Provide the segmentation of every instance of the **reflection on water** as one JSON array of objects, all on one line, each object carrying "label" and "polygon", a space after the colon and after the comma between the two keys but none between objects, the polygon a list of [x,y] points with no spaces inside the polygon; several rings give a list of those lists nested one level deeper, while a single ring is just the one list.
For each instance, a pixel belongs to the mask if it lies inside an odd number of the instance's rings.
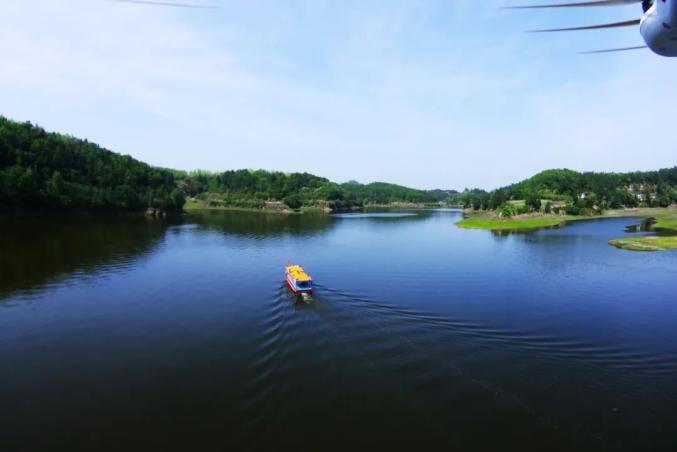
[{"label": "reflection on water", "polygon": [[[204,212],[171,222],[133,218],[71,218],[3,221],[0,227],[0,437],[6,450],[379,450],[675,450],[677,394],[677,303],[677,253],[633,254],[608,246],[608,240],[622,236],[629,219],[590,221],[524,234],[496,234],[454,228],[461,215],[458,211],[423,211],[407,216],[268,215],[236,212]],[[284,282],[283,267],[288,257],[304,265],[318,282],[312,299],[305,301],[291,294]]]},{"label": "reflection on water", "polygon": [[134,260],[142,257],[150,252],[162,238],[167,227],[167,222],[151,220],[142,217],[130,216],[122,219],[116,216],[90,216],[82,215],[27,218],[5,218],[0,221],[0,288],[0,299],[18,291],[28,291],[49,283],[54,283],[74,273],[90,274],[105,268],[109,271],[132,269]]},{"label": "reflection on water", "polygon": [[519,228],[511,229],[504,229],[490,230],[492,235],[497,238],[502,238],[507,237],[513,235],[532,235],[536,234],[540,231],[551,229],[556,229],[566,226],[563,224],[561,225],[557,225],[540,228],[539,230]]},{"label": "reflection on water", "polygon": [[393,219],[410,218],[419,216],[420,215],[415,213],[401,212],[369,212],[365,213],[350,213],[336,214],[332,215],[333,218],[350,219]]},{"label": "reflection on water", "polygon": [[641,232],[647,232],[652,231],[654,223],[655,225],[657,221],[653,218],[647,218],[643,219],[639,219],[637,224],[633,224],[626,227],[626,232],[632,233]]},{"label": "reflection on water", "polygon": [[335,224],[329,216],[322,214],[306,214],[302,215],[292,214],[244,212],[232,211],[204,211],[190,214],[186,221],[195,223],[201,228],[218,231],[227,234],[249,237],[278,237],[284,235],[292,235],[309,236],[325,232]]}]

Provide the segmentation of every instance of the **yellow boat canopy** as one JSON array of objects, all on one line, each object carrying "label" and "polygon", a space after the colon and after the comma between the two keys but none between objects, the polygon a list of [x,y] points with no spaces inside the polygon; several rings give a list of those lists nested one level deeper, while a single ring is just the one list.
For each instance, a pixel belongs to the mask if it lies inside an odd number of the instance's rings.
[{"label": "yellow boat canopy", "polygon": [[312,277],[306,273],[302,266],[296,265],[287,266],[287,270],[294,279],[299,282],[307,282],[312,281]]}]

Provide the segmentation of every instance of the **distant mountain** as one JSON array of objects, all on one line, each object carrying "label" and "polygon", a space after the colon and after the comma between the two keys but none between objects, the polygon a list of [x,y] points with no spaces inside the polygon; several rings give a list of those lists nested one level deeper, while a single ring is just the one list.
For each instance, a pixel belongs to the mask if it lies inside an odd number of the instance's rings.
[{"label": "distant mountain", "polygon": [[377,182],[366,184],[356,184],[346,183],[341,185],[341,188],[349,195],[365,204],[388,204],[400,202],[409,203],[435,203],[437,200],[425,191],[387,183]]},{"label": "distant mountain", "polygon": [[441,202],[447,202],[452,203],[457,202],[461,193],[455,190],[433,189],[435,190],[428,190],[427,193],[438,201]]}]

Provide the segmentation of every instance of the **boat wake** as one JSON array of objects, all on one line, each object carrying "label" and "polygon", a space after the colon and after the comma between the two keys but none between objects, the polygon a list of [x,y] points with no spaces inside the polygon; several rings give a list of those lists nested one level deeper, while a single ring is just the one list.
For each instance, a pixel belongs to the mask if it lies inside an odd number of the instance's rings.
[{"label": "boat wake", "polygon": [[[604,387],[576,388],[582,400],[609,397],[608,404],[631,409],[633,389],[625,391],[627,401],[617,399],[618,390],[611,382],[623,382],[625,374],[636,377],[639,372],[653,379],[673,377],[677,371],[677,357],[651,356],[610,344],[585,342],[572,337],[506,328],[467,318],[446,316],[399,306],[377,298],[317,284],[311,299],[304,299],[281,282],[270,295],[263,316],[242,417],[246,432],[238,449],[256,449],[256,444],[268,444],[282,436],[289,418],[301,419],[319,412],[332,412],[333,418],[351,418],[366,406],[380,407],[383,401],[402,410],[401,417],[436,438],[449,439],[449,422],[453,422],[453,434],[474,438],[487,428],[497,432],[497,438],[528,439],[534,435],[559,442],[545,444],[549,450],[585,449],[585,445],[614,448],[617,440],[606,432],[589,430],[579,421],[573,422],[569,412],[555,413],[548,404],[554,400],[560,405],[568,405],[561,399],[567,392],[535,393],[529,382],[548,378],[559,370],[566,379],[553,385],[576,385],[576,376],[591,369],[609,376]],[[468,417],[449,419],[447,414],[462,412],[465,406]],[[589,416],[612,416],[610,411]],[[495,373],[495,366],[501,366],[501,373]],[[529,430],[520,430],[519,425],[528,426]]]}]

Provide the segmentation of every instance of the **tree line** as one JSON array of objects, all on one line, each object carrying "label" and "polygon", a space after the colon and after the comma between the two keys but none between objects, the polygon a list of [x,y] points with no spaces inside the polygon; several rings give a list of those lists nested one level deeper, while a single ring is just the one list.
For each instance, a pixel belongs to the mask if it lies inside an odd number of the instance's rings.
[{"label": "tree line", "polygon": [[303,206],[324,205],[333,207],[342,206],[350,206],[358,204],[357,200],[347,195],[338,184],[332,182],[325,178],[306,173],[294,173],[272,172],[261,170],[232,170],[218,173],[203,171],[186,172],[176,171],[177,183],[188,197],[201,199],[209,203],[240,207],[260,208],[264,206],[266,202],[282,202],[290,208],[298,208]]},{"label": "tree line", "polygon": [[341,187],[348,195],[353,196],[361,202],[365,204],[380,204],[384,205],[396,203],[429,204],[439,202],[432,193],[426,191],[414,189],[398,185],[380,182],[376,182],[367,184],[361,184],[354,182],[341,184]]},{"label": "tree line", "polygon": [[50,133],[30,123],[19,123],[0,116],[0,209],[27,208],[50,208],[63,209],[86,208],[141,209],[148,207],[180,209],[188,197],[229,206],[262,208],[269,202],[280,202],[289,207],[320,206],[339,210],[367,205],[400,203],[435,204],[443,203],[479,210],[499,210],[508,215],[538,210],[547,212],[563,209],[572,214],[610,208],[646,206],[666,206],[677,202],[677,167],[655,171],[623,173],[578,172],[565,169],[547,170],[518,183],[490,191],[479,189],[425,191],[381,182],[363,184],[353,181],[341,184],[307,173],[288,173],[259,170],[235,170],[216,173],[205,171],[188,172],[154,167],[127,156],[114,153],[87,141],[56,133]]},{"label": "tree line", "polygon": [[294,173],[272,172],[261,170],[234,170],[218,173],[203,171],[186,172],[174,171],[178,184],[188,196],[197,198],[211,203],[243,207],[261,208],[266,202],[279,201],[292,208],[307,206],[319,206],[342,209],[372,204],[411,203],[435,203],[436,199],[424,191],[392,184],[380,183],[360,184],[356,182],[337,184],[325,178],[306,173]]},{"label": "tree line", "polygon": [[154,167],[134,159],[104,149],[94,143],[57,133],[50,133],[28,122],[19,123],[0,116],[0,209],[29,209],[33,208],[74,209],[108,208],[133,210],[154,207],[169,209],[181,209],[187,197],[195,197],[229,206],[262,208],[267,202],[283,202],[287,207],[319,206],[342,209],[372,204],[388,204],[396,202],[419,203],[435,203],[437,198],[424,191],[385,183],[361,184],[354,182],[339,185],[325,178],[306,173],[287,173],[258,170],[235,170],[216,173],[205,171],[188,172]]},{"label": "tree line", "polygon": [[[568,214],[590,213],[597,211],[627,207],[666,207],[677,202],[677,167],[655,171],[616,173],[578,172],[566,169],[556,169],[544,171],[526,180],[489,192],[478,189],[464,191],[459,196],[462,205],[467,208],[493,210],[504,210],[506,214],[537,210],[549,212],[554,209],[564,209]],[[515,211],[514,200],[523,200],[524,204],[519,207],[522,211]]]},{"label": "tree line", "polygon": [[152,167],[131,157],[114,153],[87,141],[56,133],[50,133],[30,123],[19,123],[0,116],[0,208],[10,209],[25,208],[85,209],[143,209],[149,206],[168,209],[180,209],[184,202],[184,195],[176,185],[174,175],[169,171]]}]

